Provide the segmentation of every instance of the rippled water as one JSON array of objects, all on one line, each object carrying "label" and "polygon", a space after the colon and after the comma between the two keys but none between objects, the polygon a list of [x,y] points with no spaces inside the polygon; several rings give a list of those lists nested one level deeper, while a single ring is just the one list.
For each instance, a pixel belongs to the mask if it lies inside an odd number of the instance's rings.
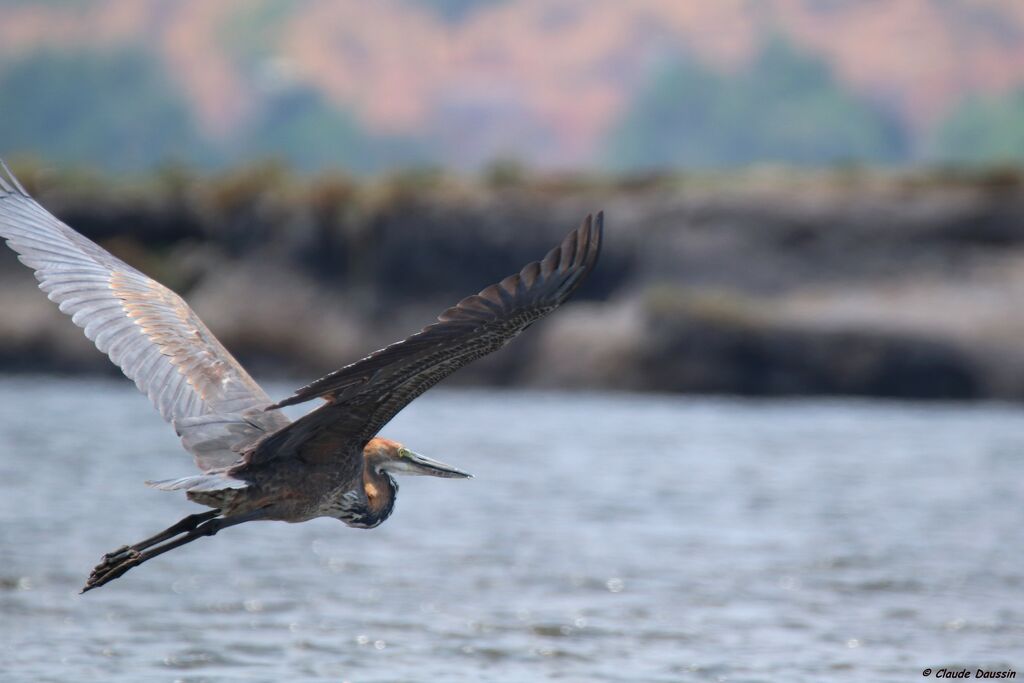
[{"label": "rippled water", "polygon": [[642,396],[433,391],[412,405],[384,433],[475,473],[474,480],[405,479],[394,516],[380,529],[360,532],[329,519],[298,525],[253,522],[170,553],[85,596],[76,593],[101,553],[148,535],[196,509],[177,494],[148,490],[140,482],[190,473],[191,463],[173,435],[127,382],[0,379],[0,679],[7,681],[354,681],[919,681],[924,667],[959,666],[1024,669],[1024,409],[1007,406],[939,406],[862,402],[746,402]]}]

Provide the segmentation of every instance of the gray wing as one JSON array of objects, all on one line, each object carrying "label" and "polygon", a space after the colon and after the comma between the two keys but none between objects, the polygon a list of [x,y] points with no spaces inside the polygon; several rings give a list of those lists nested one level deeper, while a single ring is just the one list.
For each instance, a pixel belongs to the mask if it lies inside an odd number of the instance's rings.
[{"label": "gray wing", "polygon": [[0,235],[19,256],[20,261],[34,270],[40,287],[107,356],[148,396],[164,419],[173,423],[187,449],[194,454],[198,466],[204,470],[231,465],[238,457],[238,449],[290,422],[280,411],[264,411],[270,399],[179,296],[120,260],[58,220],[30,197],[4,163],[0,163]]},{"label": "gray wing", "polygon": [[409,337],[314,382],[272,407],[286,406],[321,397],[329,402],[262,442],[245,455],[249,463],[274,457],[294,456],[312,460],[333,457],[341,451],[356,452],[413,399],[461,367],[504,346],[534,322],[557,308],[576,290],[598,260],[603,232],[603,213],[599,213],[593,222],[590,216],[539,262],[528,263],[520,272],[465,299],[442,313],[437,322]]}]

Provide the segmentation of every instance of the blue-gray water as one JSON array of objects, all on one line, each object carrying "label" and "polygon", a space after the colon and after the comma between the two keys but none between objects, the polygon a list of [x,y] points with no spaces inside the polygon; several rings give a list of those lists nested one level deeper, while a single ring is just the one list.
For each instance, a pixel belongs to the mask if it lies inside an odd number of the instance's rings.
[{"label": "blue-gray water", "polygon": [[148,490],[140,482],[190,473],[192,465],[170,430],[129,383],[19,378],[0,380],[0,681],[913,681],[925,667],[1024,668],[1024,408],[1009,406],[921,405],[873,402],[744,402],[644,396],[433,391],[416,402],[383,433],[475,473],[475,480],[404,479],[394,517],[377,530],[360,532],[329,519],[298,525],[253,522],[170,553],[85,596],[76,593],[103,552],[145,537],[197,509],[177,494]]}]

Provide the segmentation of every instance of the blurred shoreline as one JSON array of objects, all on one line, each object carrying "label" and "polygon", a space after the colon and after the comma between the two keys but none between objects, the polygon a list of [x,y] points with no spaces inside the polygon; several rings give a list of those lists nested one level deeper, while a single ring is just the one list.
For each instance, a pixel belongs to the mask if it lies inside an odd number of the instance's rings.
[{"label": "blurred shoreline", "polygon": [[[128,182],[71,172],[51,173],[26,162],[14,170],[42,204],[79,231],[184,296],[228,349],[260,376],[311,378],[345,365],[430,323],[443,309],[539,258],[590,211],[606,210],[607,246],[598,269],[572,302],[501,352],[455,374],[451,383],[761,395],[855,395],[911,398],[1024,399],[1024,176],[1016,171],[876,171],[855,168],[807,171],[766,167],[737,172],[622,177],[533,175],[511,164],[497,164],[478,178],[464,178],[426,170],[364,180],[340,175],[296,176],[271,163],[210,176],[172,167]],[[0,372],[112,373],[117,371],[38,290],[29,272],[5,249],[0,261]]]}]

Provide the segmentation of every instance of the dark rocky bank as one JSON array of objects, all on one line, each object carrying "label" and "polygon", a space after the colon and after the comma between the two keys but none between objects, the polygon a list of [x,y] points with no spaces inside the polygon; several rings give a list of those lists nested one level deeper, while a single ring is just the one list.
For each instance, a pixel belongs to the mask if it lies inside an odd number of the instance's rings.
[{"label": "dark rocky bank", "polygon": [[[273,166],[260,166],[210,178],[172,169],[131,184],[21,167],[18,173],[42,204],[84,234],[185,296],[223,342],[259,376],[287,376],[303,381],[346,364],[429,323],[444,308],[540,257],[589,212],[606,210],[606,248],[597,270],[572,303],[501,352],[456,374],[453,383],[768,395],[842,394],[911,398],[1022,398],[1024,390],[1024,182],[1016,172],[887,174],[852,170],[810,174],[766,169],[737,174],[623,179],[555,177],[531,178],[504,172],[476,183],[427,172],[359,182],[342,176],[299,179]],[[6,251],[0,260],[0,369],[9,372],[111,372],[107,362],[34,286],[31,274]]]}]

